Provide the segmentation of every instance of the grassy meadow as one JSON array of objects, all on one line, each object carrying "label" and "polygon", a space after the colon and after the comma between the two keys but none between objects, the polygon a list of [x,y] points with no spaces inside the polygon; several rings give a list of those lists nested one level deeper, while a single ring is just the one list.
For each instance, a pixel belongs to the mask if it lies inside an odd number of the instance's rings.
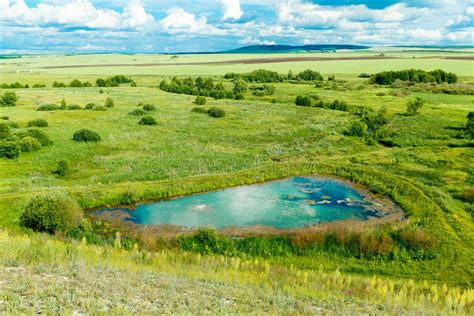
[{"label": "grassy meadow", "polygon": [[[243,64],[186,64],[258,58],[262,55],[181,55],[177,59],[167,55],[119,55],[31,56],[1,61],[0,83],[46,84],[46,88],[0,89],[0,94],[12,90],[19,96],[15,107],[0,107],[0,115],[17,124],[13,131],[27,130],[26,124],[33,119],[47,119],[48,127],[41,128],[54,143],[37,151],[23,153],[16,159],[0,159],[0,311],[72,313],[76,311],[126,313],[134,312],[183,311],[187,307],[200,312],[325,312],[462,314],[472,312],[474,272],[474,234],[472,189],[474,185],[474,149],[463,131],[468,113],[474,110],[473,96],[409,91],[397,87],[372,85],[358,74],[414,68],[427,70],[440,69],[456,73],[462,84],[472,86],[474,82],[473,60],[440,58],[474,55],[468,52],[449,53],[408,51],[384,51],[387,60],[344,60]],[[312,174],[338,176],[362,185],[374,193],[389,197],[405,211],[406,222],[387,224],[386,231],[407,227],[421,229],[435,242],[428,254],[398,253],[390,256],[356,257],[337,251],[314,251],[309,255],[254,255],[224,256],[214,253],[184,252],[156,241],[139,242],[132,250],[124,250],[112,236],[108,245],[94,245],[85,237],[80,241],[63,236],[38,235],[19,226],[19,217],[26,204],[35,195],[66,191],[87,211],[107,206],[111,207],[287,177]],[[311,69],[321,72],[325,79],[332,73],[337,78],[333,85],[320,87],[307,83],[271,83],[275,88],[274,95],[259,97],[247,91],[243,100],[207,98],[206,108],[217,106],[225,111],[226,117],[216,118],[193,112],[195,96],[165,92],[158,88],[160,81],[175,76],[210,76],[232,90],[232,82],[222,77],[227,72],[243,73],[260,68],[285,73]],[[326,101],[341,100],[352,106],[376,110],[386,107],[390,120],[384,128],[391,145],[379,143],[369,144],[360,137],[346,136],[345,132],[357,118],[352,113],[321,108],[295,106],[297,95],[316,95]],[[101,87],[52,88],[53,81],[68,82],[74,79],[90,82],[118,74],[131,76],[137,86]],[[88,102],[103,105],[107,98],[113,98],[115,106],[104,111],[73,110],[36,111],[43,104],[66,102],[84,107]],[[153,126],[139,125],[140,116],[128,115],[140,104],[154,104],[157,110],[149,113],[158,123]],[[97,143],[80,143],[72,140],[73,133],[83,127],[96,131],[103,140]],[[417,116],[406,116],[407,102],[417,97],[427,100]],[[316,54],[320,57],[376,56],[377,51]],[[67,160],[73,170],[65,178],[52,173],[61,160]],[[98,67],[43,68],[43,66],[94,65]],[[101,298],[97,301],[82,297],[84,293]],[[283,57],[311,56],[315,54],[290,54]],[[147,63],[160,63],[164,65],[142,66]],[[68,291],[61,291],[64,281]]]}]

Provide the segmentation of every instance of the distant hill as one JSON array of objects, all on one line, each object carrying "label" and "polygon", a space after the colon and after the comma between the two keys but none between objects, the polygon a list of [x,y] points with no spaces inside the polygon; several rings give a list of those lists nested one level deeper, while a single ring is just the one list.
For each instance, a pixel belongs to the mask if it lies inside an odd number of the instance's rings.
[{"label": "distant hill", "polygon": [[329,51],[345,49],[346,50],[354,50],[367,49],[371,47],[365,46],[351,45],[327,44],[322,45],[304,45],[300,46],[284,45],[256,45],[246,46],[232,50],[224,51],[221,53],[295,53],[300,52],[323,51]]}]

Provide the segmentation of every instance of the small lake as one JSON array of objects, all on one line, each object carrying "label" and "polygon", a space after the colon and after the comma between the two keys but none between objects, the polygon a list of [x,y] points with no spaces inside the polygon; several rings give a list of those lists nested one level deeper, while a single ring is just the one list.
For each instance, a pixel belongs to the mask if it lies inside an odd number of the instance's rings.
[{"label": "small lake", "polygon": [[[294,177],[282,180],[268,182],[261,184],[241,186],[205,193],[190,195],[148,204],[138,204],[134,210],[119,209],[127,213],[127,220],[137,224],[152,225],[168,224],[185,227],[200,227],[211,226],[219,229],[226,227],[242,227],[260,225],[278,228],[293,228],[309,226],[320,223],[344,220],[366,220],[370,217],[378,217],[387,212],[383,206],[368,197],[354,188],[347,182],[331,178],[321,177]],[[105,209],[98,212],[105,212],[118,209]]]}]

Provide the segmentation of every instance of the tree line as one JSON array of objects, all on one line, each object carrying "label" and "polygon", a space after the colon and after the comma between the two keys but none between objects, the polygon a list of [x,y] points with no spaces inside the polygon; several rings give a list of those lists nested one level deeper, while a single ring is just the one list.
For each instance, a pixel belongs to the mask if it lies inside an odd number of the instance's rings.
[{"label": "tree line", "polygon": [[393,83],[397,80],[414,82],[418,83],[422,83],[435,82],[439,84],[442,83],[450,83],[448,84],[456,83],[458,79],[457,75],[453,73],[444,71],[440,69],[428,72],[423,70],[417,69],[406,69],[408,70],[392,71],[385,71],[371,75],[370,78],[370,83],[374,84],[383,85],[389,85]]}]

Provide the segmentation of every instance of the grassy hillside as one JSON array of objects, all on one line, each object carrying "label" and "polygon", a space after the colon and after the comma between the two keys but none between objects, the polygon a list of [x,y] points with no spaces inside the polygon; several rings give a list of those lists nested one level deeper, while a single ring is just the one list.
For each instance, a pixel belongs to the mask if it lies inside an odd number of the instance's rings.
[{"label": "grassy hillside", "polygon": [[86,313],[111,313],[115,314],[144,313],[182,313],[186,312],[211,313],[239,312],[246,313],[380,313],[393,315],[418,313],[439,314],[453,314],[468,313],[471,309],[474,292],[445,286],[432,285],[427,282],[399,281],[376,277],[364,278],[342,274],[338,271],[328,273],[321,268],[315,271],[301,270],[270,264],[265,260],[229,258],[186,253],[163,252],[151,253],[138,250],[126,251],[119,248],[90,246],[84,242],[70,242],[66,244],[46,236],[28,236],[12,234],[4,230],[0,234],[0,275],[2,282],[0,312],[11,313],[57,313],[61,314]]}]

